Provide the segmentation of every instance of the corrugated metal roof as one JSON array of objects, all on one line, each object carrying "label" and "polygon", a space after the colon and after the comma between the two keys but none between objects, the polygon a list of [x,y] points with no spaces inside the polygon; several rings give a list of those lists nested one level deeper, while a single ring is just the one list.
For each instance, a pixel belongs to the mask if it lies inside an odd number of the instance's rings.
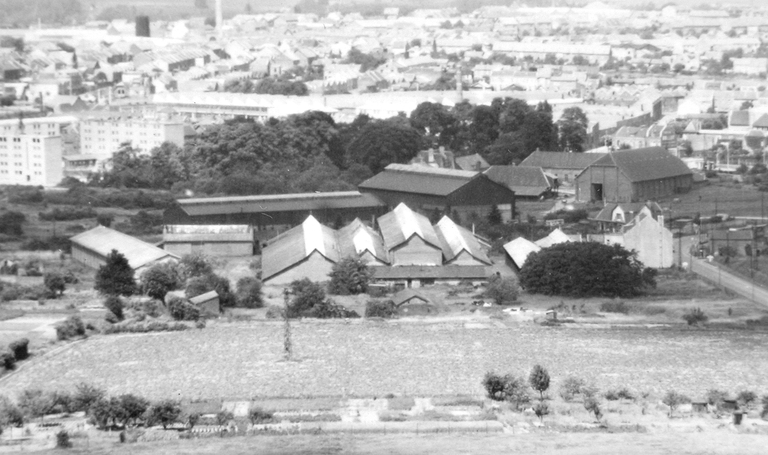
[{"label": "corrugated metal roof", "polygon": [[602,167],[618,167],[631,182],[638,182],[675,177],[685,175],[691,175],[691,171],[683,161],[671,154],[661,147],[644,148],[612,152],[595,161],[591,166]]},{"label": "corrugated metal roof", "polygon": [[480,262],[490,265],[491,262],[479,242],[471,232],[455,223],[449,217],[445,216],[435,225],[435,229],[441,244],[446,262],[450,262],[463,251],[465,251]]},{"label": "corrugated metal roof", "polygon": [[262,250],[262,276],[265,281],[286,269],[302,261],[316,251],[332,262],[337,262],[339,258],[339,250],[336,239],[336,234],[334,230],[319,223],[311,214],[302,224],[287,231]]},{"label": "corrugated metal roof", "polygon": [[373,275],[373,279],[388,280],[429,279],[473,279],[478,280],[487,279],[489,275],[488,267],[482,266],[466,266],[450,265],[448,266],[408,266],[386,267],[372,267]]},{"label": "corrugated metal roof", "polygon": [[415,165],[390,164],[383,171],[360,184],[358,188],[373,190],[383,190],[443,196],[449,195],[480,174],[473,171],[434,168]]},{"label": "corrugated metal roof", "polygon": [[263,213],[289,211],[300,211],[348,208],[377,207],[386,206],[377,197],[371,194],[354,191],[347,191],[343,192],[307,193],[272,195],[183,199],[179,199],[178,203],[183,210],[191,216],[237,213]]},{"label": "corrugated metal roof", "polygon": [[535,151],[520,163],[520,167],[526,166],[529,167],[537,167],[555,169],[585,169],[590,165],[605,155],[597,153],[580,153],[558,152]]},{"label": "corrugated metal roof", "polygon": [[136,269],[152,262],[169,256],[178,259],[178,256],[175,255],[155,246],[128,235],[103,226],[99,226],[77,235],[70,239],[73,244],[78,245],[99,255],[105,257],[114,249],[124,255],[133,269]]},{"label": "corrugated metal roof", "polygon": [[531,253],[540,251],[541,247],[530,241],[522,237],[520,237],[505,244],[503,247],[506,252],[518,267],[519,268],[523,267],[528,257]]},{"label": "corrugated metal roof", "polygon": [[413,211],[404,203],[400,203],[394,210],[378,218],[377,221],[383,237],[385,247],[389,251],[405,242],[415,235],[421,238],[426,242],[438,248],[441,248],[440,242],[434,229],[426,217]]},{"label": "corrugated metal roof", "polygon": [[537,197],[550,190],[550,183],[543,171],[541,167],[519,166],[503,166],[495,165],[483,172],[493,181],[506,186],[515,192],[516,196],[532,196]]}]

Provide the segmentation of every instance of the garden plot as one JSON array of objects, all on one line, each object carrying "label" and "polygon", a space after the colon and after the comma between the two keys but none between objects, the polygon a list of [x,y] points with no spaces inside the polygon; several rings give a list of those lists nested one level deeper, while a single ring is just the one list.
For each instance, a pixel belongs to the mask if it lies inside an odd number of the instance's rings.
[{"label": "garden plot", "polygon": [[0,321],[0,347],[7,345],[7,344],[20,338],[29,338],[32,342],[51,341],[56,340],[55,324],[65,319],[65,315],[27,315],[17,318]]},{"label": "garden plot", "polygon": [[137,393],[148,398],[254,400],[260,397],[381,397],[388,394],[417,397],[458,395],[479,397],[484,394],[480,381],[487,370],[524,375],[538,362],[548,368],[555,388],[568,374],[583,377],[603,389],[624,387],[660,396],[671,388],[697,399],[709,388],[732,390],[751,389],[763,394],[768,387],[764,372],[768,370],[767,332],[694,330],[682,328],[650,329],[565,329],[513,324],[502,327],[490,323],[486,329],[465,329],[462,323],[424,324],[377,323],[360,321],[298,321],[292,324],[295,361],[283,361],[283,329],[279,323],[222,323],[199,330],[155,334],[98,336],[73,345],[51,357],[31,360],[22,371],[1,381],[4,394],[15,394],[26,388],[70,389],[83,380],[107,389],[110,394]]}]

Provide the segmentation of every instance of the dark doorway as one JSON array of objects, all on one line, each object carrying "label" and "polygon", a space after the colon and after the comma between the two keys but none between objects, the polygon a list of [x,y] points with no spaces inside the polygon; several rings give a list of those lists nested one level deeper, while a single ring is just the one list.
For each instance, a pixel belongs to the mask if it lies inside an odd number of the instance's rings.
[{"label": "dark doorway", "polygon": [[594,184],[594,182],[591,186],[592,190],[592,195],[591,199],[594,201],[602,201],[603,199],[603,185],[601,184]]}]

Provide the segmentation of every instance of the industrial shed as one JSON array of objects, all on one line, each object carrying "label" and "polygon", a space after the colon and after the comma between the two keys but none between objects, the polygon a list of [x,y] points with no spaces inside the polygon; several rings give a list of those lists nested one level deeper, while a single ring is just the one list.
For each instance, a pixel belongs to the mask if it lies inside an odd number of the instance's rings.
[{"label": "industrial shed", "polygon": [[361,183],[358,188],[364,193],[372,193],[391,208],[403,203],[422,213],[431,213],[435,211],[465,220],[484,218],[495,204],[500,211],[504,222],[514,218],[515,204],[515,193],[505,186],[494,182],[481,172],[434,168],[425,166],[396,164],[390,164],[380,173]]},{"label": "industrial shed", "polygon": [[355,219],[348,225],[337,231],[337,239],[341,257],[355,257],[361,260],[370,266],[387,265],[389,264],[388,254],[381,237],[375,230],[367,226],[359,219]]},{"label": "industrial shed", "polygon": [[519,199],[539,199],[551,196],[556,186],[556,179],[553,177],[548,177],[541,167],[535,167],[503,165],[492,166],[484,172],[491,180],[507,187],[515,193],[515,197]]},{"label": "industrial shed", "polygon": [[163,249],[179,256],[195,253],[200,253],[210,256],[249,256],[254,254],[254,238],[253,229],[248,225],[165,225],[163,232]]},{"label": "industrial shed", "polygon": [[518,237],[510,242],[506,243],[503,247],[506,253],[507,264],[514,270],[521,270],[530,254],[541,250],[542,248],[534,243],[522,237]]},{"label": "industrial shed", "polygon": [[576,200],[580,202],[598,201],[611,202],[633,202],[658,199],[690,190],[693,183],[692,172],[683,161],[671,154],[661,147],[646,148],[611,152],[594,162],[576,177]]},{"label": "industrial shed", "polygon": [[385,247],[389,254],[391,266],[411,265],[429,265],[436,266],[442,264],[442,249],[440,241],[433,227],[425,216],[413,211],[406,205],[401,203],[392,211],[378,218],[378,224],[381,231]]},{"label": "industrial shed", "polygon": [[273,240],[262,252],[262,280],[269,284],[288,284],[295,280],[306,278],[317,282],[327,281],[333,266],[340,259],[336,236],[336,232],[332,229],[322,225],[311,214],[302,224],[289,230]]},{"label": "industrial shed", "polygon": [[435,230],[442,247],[445,265],[483,266],[492,264],[477,238],[471,232],[455,223],[449,217],[445,216],[435,225]]},{"label": "industrial shed", "polygon": [[578,175],[593,163],[605,155],[601,153],[582,153],[560,152],[535,151],[519,164],[519,167],[540,167],[544,172],[555,176],[560,183],[567,182],[574,182]]},{"label": "industrial shed", "polygon": [[103,226],[99,226],[70,238],[72,246],[72,258],[92,268],[97,269],[106,263],[106,258],[113,249],[124,255],[138,276],[154,264],[170,261],[178,261],[178,256],[134,237]]},{"label": "industrial shed", "polygon": [[387,211],[386,204],[372,194],[366,194],[355,191],[343,192],[303,193],[272,195],[179,199],[176,206],[166,210],[164,214],[164,225],[252,225],[255,238],[261,241],[268,240],[289,229],[300,224],[310,215],[323,224],[340,226],[358,218],[371,220]]}]

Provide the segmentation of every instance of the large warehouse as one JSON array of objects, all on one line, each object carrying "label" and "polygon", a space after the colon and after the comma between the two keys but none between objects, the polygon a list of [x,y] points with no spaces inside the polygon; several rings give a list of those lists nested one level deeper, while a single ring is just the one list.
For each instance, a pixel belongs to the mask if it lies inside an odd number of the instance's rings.
[{"label": "large warehouse", "polygon": [[112,250],[116,250],[125,256],[130,266],[139,275],[145,270],[155,264],[168,261],[177,261],[180,257],[169,252],[131,236],[103,226],[99,226],[71,238],[72,250],[72,258],[92,268],[97,269],[106,263],[106,258]]},{"label": "large warehouse", "polygon": [[360,192],[373,194],[391,208],[403,203],[422,213],[430,214],[436,210],[443,214],[452,215],[460,223],[485,217],[494,205],[501,211],[503,222],[513,218],[515,214],[515,193],[506,186],[493,181],[485,174],[473,171],[436,168],[418,165],[390,164],[380,173],[363,182],[359,186]]},{"label": "large warehouse", "polygon": [[176,206],[164,211],[164,225],[252,225],[255,239],[262,241],[267,240],[301,223],[310,215],[320,222],[339,227],[357,218],[371,220],[386,212],[386,205],[372,194],[362,194],[358,191],[305,193],[271,195],[224,197],[179,199]]}]

